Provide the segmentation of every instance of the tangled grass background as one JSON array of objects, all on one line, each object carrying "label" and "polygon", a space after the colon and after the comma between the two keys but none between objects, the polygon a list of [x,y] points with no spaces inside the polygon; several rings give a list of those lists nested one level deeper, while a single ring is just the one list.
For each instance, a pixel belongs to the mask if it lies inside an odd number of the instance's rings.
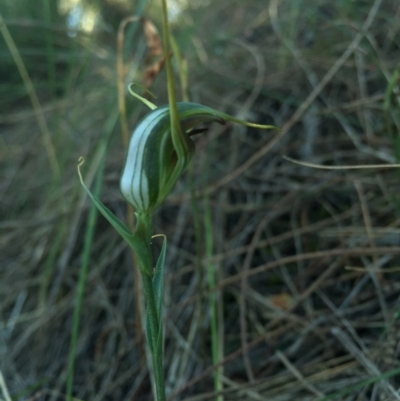
[{"label": "tangled grass background", "polygon": [[[188,91],[190,99],[249,120],[282,127],[281,133],[215,125],[196,137],[196,155],[193,166],[155,216],[155,231],[167,234],[169,243],[165,283],[165,366],[167,390],[171,400],[214,400],[213,372],[221,368],[224,400],[400,400],[399,332],[400,174],[397,168],[326,170],[297,165],[284,159],[283,155],[326,166],[387,164],[400,163],[400,61],[399,4],[396,0],[354,1],[232,0],[189,4],[177,1],[173,22],[174,35],[189,76]],[[2,28],[0,75],[1,178],[0,369],[12,400],[64,400],[68,352],[78,275],[84,259],[90,261],[78,345],[73,395],[82,400],[150,400],[151,394],[141,330],[139,295],[133,293],[135,277],[131,252],[101,216],[90,219],[89,205],[75,172],[79,155],[91,161],[85,174],[88,182],[94,184],[104,146],[107,154],[101,200],[123,220],[127,209],[117,186],[124,159],[117,105],[116,40],[119,22],[136,10],[160,26],[157,2],[87,1],[73,3],[42,0],[40,8],[25,0],[1,3],[0,11],[15,46],[11,48]],[[126,80],[141,82],[148,49],[139,24],[132,24],[125,37]],[[220,366],[211,365],[209,297],[214,296],[218,304]],[[127,94],[127,120],[131,131],[145,109]],[[166,104],[165,71],[160,72],[150,89],[158,95],[157,104]],[[97,225],[89,253],[85,250],[88,223]],[[206,275],[211,266],[217,280],[211,290]]]}]

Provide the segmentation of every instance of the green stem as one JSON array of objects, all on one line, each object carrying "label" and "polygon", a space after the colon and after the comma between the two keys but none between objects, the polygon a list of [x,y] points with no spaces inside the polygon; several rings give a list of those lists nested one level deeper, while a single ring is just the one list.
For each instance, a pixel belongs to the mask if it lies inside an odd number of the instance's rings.
[{"label": "green stem", "polygon": [[[162,320],[160,315],[161,311],[158,309],[153,284],[153,276],[154,278],[153,265],[149,266],[140,266],[140,268],[146,305],[147,331],[147,338],[149,345],[152,359],[154,379],[156,390],[156,401],[166,401],[163,365],[163,348],[162,337],[159,336],[162,324]],[[150,245],[151,239],[151,216],[144,214],[137,214],[137,222],[135,235],[143,241],[143,249],[149,253],[145,260],[152,260]]]},{"label": "green stem", "polygon": [[162,339],[160,342],[158,336],[160,328],[159,321],[161,325],[161,319],[159,319],[152,283],[152,277],[142,272],[142,279],[147,311],[147,317],[149,325],[148,340],[152,356],[153,368],[156,390],[156,397],[157,401],[166,401],[163,365],[163,354]]}]

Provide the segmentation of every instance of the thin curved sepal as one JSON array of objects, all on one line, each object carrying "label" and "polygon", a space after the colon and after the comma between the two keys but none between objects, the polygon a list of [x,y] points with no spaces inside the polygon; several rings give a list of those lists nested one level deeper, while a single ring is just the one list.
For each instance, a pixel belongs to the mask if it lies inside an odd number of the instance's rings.
[{"label": "thin curved sepal", "polygon": [[[194,116],[201,115],[205,117],[200,122],[215,122],[224,123],[227,121],[241,125],[261,129],[272,129],[280,131],[278,127],[271,125],[267,125],[254,123],[239,119],[230,115],[207,106],[195,103],[187,102],[178,102],[178,115],[182,124],[182,119],[189,119]],[[187,133],[187,126],[184,126],[184,129]],[[194,129],[194,126],[190,127]]]},{"label": "thin curved sepal", "polygon": [[129,91],[131,95],[135,97],[152,110],[154,110],[158,107],[156,105],[151,102],[147,99],[141,96],[134,91],[132,90],[132,86],[137,86],[143,89],[144,90],[153,97],[156,98],[157,98],[154,94],[142,85],[135,83],[131,83],[128,87],[128,91]]}]

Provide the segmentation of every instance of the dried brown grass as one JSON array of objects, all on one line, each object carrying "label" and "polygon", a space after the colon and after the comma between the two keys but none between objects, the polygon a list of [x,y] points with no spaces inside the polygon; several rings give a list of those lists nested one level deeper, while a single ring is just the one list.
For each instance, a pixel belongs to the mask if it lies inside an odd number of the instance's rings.
[{"label": "dried brown grass", "polygon": [[[171,400],[214,400],[209,328],[208,295],[204,270],[209,263],[215,264],[219,280],[213,291],[217,290],[223,331],[224,400],[400,400],[399,331],[400,250],[399,175],[397,169],[322,170],[301,166],[282,159],[282,154],[323,165],[366,165],[398,162],[400,118],[398,81],[386,90],[400,62],[399,6],[396,1],[354,2],[297,2],[272,1],[220,2],[216,5],[185,11],[175,33],[189,64],[191,99],[246,118],[281,126],[281,133],[247,131],[237,127],[213,127],[198,139],[194,172],[198,211],[193,213],[187,177],[156,215],[155,230],[167,234],[169,242],[166,283],[165,318],[166,383]],[[80,263],[87,206],[74,169],[79,155],[90,156],[113,104],[111,81],[116,83],[114,50],[100,43],[105,59],[94,52],[87,81],[59,100],[40,99],[42,110],[50,128],[63,169],[62,188],[53,183],[34,116],[28,105],[2,114],[2,238],[3,258],[0,273],[0,313],[1,319],[0,368],[12,399],[63,399],[73,301]],[[98,220],[79,338],[75,382],[75,397],[86,400],[150,400],[148,372],[136,342],[131,254],[106,221]],[[118,128],[109,153],[102,200],[122,218],[126,207],[118,190],[118,176],[124,160]],[[196,243],[194,217],[202,223],[204,195],[210,196],[214,222],[215,256],[198,259],[205,245]],[[166,97],[162,75],[152,90]],[[129,122],[132,127],[138,117],[128,106]]]}]

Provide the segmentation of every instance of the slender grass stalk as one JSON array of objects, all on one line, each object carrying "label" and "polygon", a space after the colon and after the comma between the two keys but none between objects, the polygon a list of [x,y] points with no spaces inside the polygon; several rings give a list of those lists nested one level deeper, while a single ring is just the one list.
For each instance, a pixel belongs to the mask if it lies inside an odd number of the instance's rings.
[{"label": "slender grass stalk", "polygon": [[[202,256],[202,233],[200,212],[198,199],[196,193],[195,177],[193,163],[191,163],[188,168],[189,172],[189,184],[190,190],[196,248],[196,258],[198,271],[201,276],[199,282],[202,283],[202,273],[203,271],[201,262]],[[209,307],[211,326],[212,359],[213,365],[217,365],[222,358],[223,350],[219,345],[220,331],[218,320],[218,303],[217,299],[218,295],[216,292],[210,292],[209,299]],[[208,195],[204,199],[204,228],[205,252],[207,257],[212,257],[214,250],[214,244],[212,220],[212,215]],[[181,54],[176,40],[172,37],[171,44],[179,66],[179,74],[182,97],[185,102],[189,102],[188,87],[188,76],[187,63]],[[223,370],[223,366],[219,366],[214,372],[214,388],[216,392],[220,392],[223,388],[222,378]],[[207,267],[207,274],[208,286],[210,289],[214,287],[216,282],[216,266],[210,263]],[[223,396],[219,395],[216,401],[223,401]],[[203,295],[199,290],[199,298]]]},{"label": "slender grass stalk", "polygon": [[[27,93],[30,99],[40,131],[52,174],[53,179],[52,186],[50,193],[55,190],[61,194],[61,210],[66,211],[66,204],[61,179],[61,169],[59,159],[56,153],[55,146],[34,85],[30,77],[24,62],[16,45],[1,14],[0,15],[0,32],[3,37],[7,47],[11,54],[18,71],[24,84]],[[61,216],[58,226],[57,241],[46,263],[45,272],[39,294],[39,303],[43,306],[46,295],[48,285],[54,263],[53,263],[59,249],[62,245],[63,238],[67,225],[65,216]],[[49,69],[55,68],[54,63],[54,52],[50,63],[49,64]],[[50,9],[46,9],[46,13],[50,16]],[[49,6],[48,0],[44,0],[46,6]]]},{"label": "slender grass stalk", "polygon": [[[193,219],[196,250],[196,259],[197,271],[199,275],[199,288],[198,295],[200,300],[202,296],[202,292],[200,290],[201,284],[203,280],[202,258],[203,254],[202,248],[202,233],[200,209],[199,202],[196,193],[197,190],[195,180],[195,172],[194,163],[190,163],[188,167],[188,179],[190,195],[190,200]],[[172,37],[171,44],[178,63],[179,78],[182,98],[184,102],[189,102],[188,83],[188,68],[186,60],[183,58],[176,40]]]},{"label": "slender grass stalk", "polygon": [[[52,96],[55,97],[56,93],[56,78],[55,59],[53,39],[53,34],[48,27],[45,34],[46,44],[47,66]],[[52,23],[51,6],[51,0],[42,0],[45,20],[49,27]]]},{"label": "slender grass stalk", "polygon": [[[219,364],[223,357],[223,347],[221,347],[219,341],[221,334],[221,324],[219,323],[218,304],[219,292],[212,290],[216,284],[217,265],[209,262],[206,268],[206,274],[209,291],[209,307],[211,336],[212,361],[214,366]],[[212,257],[214,252],[214,238],[213,229],[212,208],[211,210],[209,195],[205,195],[203,199],[204,215],[204,227],[205,253],[207,258]],[[214,372],[214,389],[217,393],[222,391],[223,387],[222,379],[223,371],[223,367],[221,364]],[[210,149],[206,160],[205,175],[209,177],[210,169],[210,160],[214,152],[215,142],[210,143]],[[223,401],[224,397],[221,394],[216,397],[216,401]]]},{"label": "slender grass stalk", "polygon": [[[182,130],[178,119],[178,115],[177,102],[175,88],[175,81],[172,69],[172,65],[170,59],[171,55],[170,46],[170,37],[167,6],[166,0],[162,0],[163,18],[163,28],[164,50],[165,57],[166,61],[166,65],[168,85],[168,96],[170,112],[171,129],[176,131],[180,135],[178,136],[183,136]],[[186,142],[183,140],[182,144]]]},{"label": "slender grass stalk", "polygon": [[118,99],[118,103],[120,118],[122,139],[123,143],[125,149],[127,149],[129,142],[129,133],[126,115],[126,108],[125,93],[124,84],[125,80],[124,65],[124,41],[125,29],[129,23],[139,21],[139,17],[128,17],[123,20],[119,25],[117,41],[117,79]]},{"label": "slender grass stalk", "polygon": [[[388,82],[385,93],[384,100],[384,109],[386,121],[386,129],[392,139],[394,148],[394,153],[397,164],[400,160],[400,127],[399,129],[400,119],[398,113],[400,103],[399,99],[394,92],[395,87],[399,79],[400,75],[400,69],[395,69],[393,73]],[[396,125],[397,130],[394,129],[393,125]],[[394,100],[392,102],[392,96]]]},{"label": "slender grass stalk", "polygon": [[[137,24],[132,24],[128,27],[126,35],[127,40],[124,43],[124,53],[128,53],[131,49],[131,45],[133,42],[134,37],[139,27]],[[148,0],[137,0],[133,2],[135,3],[135,9],[134,13],[133,18],[141,18],[144,13]]]},{"label": "slender grass stalk", "polygon": [[2,16],[0,14],[0,31],[13,58],[13,59],[26,88],[40,128],[44,145],[49,161],[53,176],[57,180],[59,180],[61,175],[60,169],[55,150],[48,126],[45,119],[40,103],[33,84],[24,63]]},{"label": "slender grass stalk", "polygon": [[[220,336],[219,333],[218,310],[218,299],[217,301],[218,294],[214,291],[210,291],[209,296],[209,306],[211,329],[211,333],[212,355],[213,365],[218,365],[222,358],[222,350],[219,345],[219,340]],[[211,209],[208,196],[206,195],[204,202],[204,215],[205,239],[206,256],[209,257],[213,256],[214,241]],[[210,290],[216,285],[216,266],[210,262],[207,266],[207,276],[208,286]],[[216,392],[222,391],[223,387],[222,378],[223,370],[223,366],[219,366],[214,372],[214,388]],[[218,401],[223,401],[223,395],[218,395],[216,399]]]},{"label": "slender grass stalk", "polygon": [[2,372],[0,370],[0,388],[2,391],[5,401],[10,401],[12,400],[5,382]]},{"label": "slender grass stalk", "polygon": [[[202,217],[200,211],[200,205],[199,198],[195,195],[198,189],[196,185],[195,176],[195,163],[190,163],[188,167],[188,180],[190,195],[191,210],[193,218],[194,231],[196,255],[196,270],[199,277],[198,282],[197,295],[199,308],[198,309],[198,313],[200,316],[199,321],[203,321],[205,317],[204,316],[203,308],[201,307],[204,294],[203,284],[204,280],[204,270],[202,265],[203,251],[203,236]],[[176,40],[172,37],[171,44],[178,63],[178,67],[181,92],[183,101],[188,102],[189,100],[188,85],[188,67],[186,59],[183,58]]]},{"label": "slender grass stalk", "polygon": [[55,235],[49,255],[46,259],[44,266],[43,272],[41,276],[41,282],[39,290],[39,297],[38,295],[39,303],[39,308],[44,308],[45,306],[48,290],[55,264],[56,259],[61,251],[63,244],[66,228],[65,224],[60,224],[57,228]]}]

